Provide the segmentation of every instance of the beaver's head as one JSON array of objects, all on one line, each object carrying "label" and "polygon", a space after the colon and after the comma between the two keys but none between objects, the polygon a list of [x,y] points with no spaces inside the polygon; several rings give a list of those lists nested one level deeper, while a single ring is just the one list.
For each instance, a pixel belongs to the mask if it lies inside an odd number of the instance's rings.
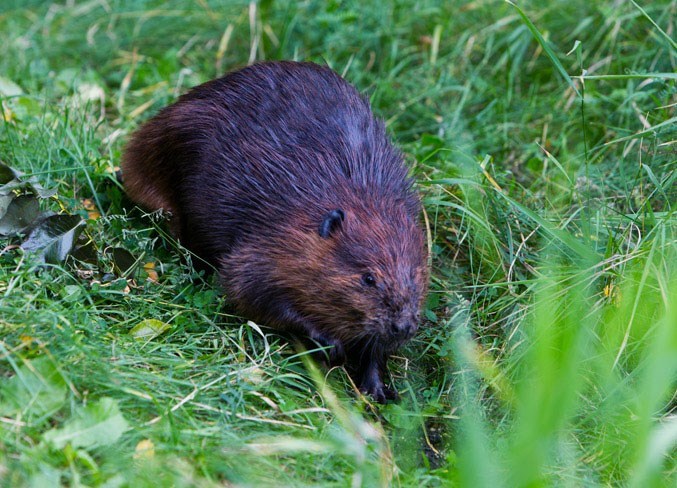
[{"label": "beaver's head", "polygon": [[418,222],[418,216],[406,202],[395,201],[387,203],[364,199],[325,212],[319,220],[305,222],[302,230],[297,227],[289,234],[276,265],[276,278],[283,288],[291,291],[296,309],[319,329],[340,340],[349,348],[353,344],[362,348],[369,345],[391,352],[413,336],[418,327],[421,309],[427,290],[427,255],[423,230]]}]

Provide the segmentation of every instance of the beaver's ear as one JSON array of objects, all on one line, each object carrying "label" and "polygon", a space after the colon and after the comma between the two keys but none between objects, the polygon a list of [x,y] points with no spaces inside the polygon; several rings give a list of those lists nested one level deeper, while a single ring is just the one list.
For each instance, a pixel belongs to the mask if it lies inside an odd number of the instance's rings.
[{"label": "beaver's ear", "polygon": [[342,223],[345,218],[345,214],[343,210],[339,209],[335,209],[326,214],[321,223],[318,230],[319,234],[322,238],[328,238],[337,230],[341,227]]}]

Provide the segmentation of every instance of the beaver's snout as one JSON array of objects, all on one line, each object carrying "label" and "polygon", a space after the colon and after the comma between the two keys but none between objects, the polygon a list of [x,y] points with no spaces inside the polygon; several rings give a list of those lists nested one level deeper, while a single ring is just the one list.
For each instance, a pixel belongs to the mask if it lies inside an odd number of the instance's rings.
[{"label": "beaver's snout", "polygon": [[412,338],[417,330],[420,316],[417,312],[405,314],[394,321],[390,324],[389,333],[392,339],[396,342],[402,343]]}]

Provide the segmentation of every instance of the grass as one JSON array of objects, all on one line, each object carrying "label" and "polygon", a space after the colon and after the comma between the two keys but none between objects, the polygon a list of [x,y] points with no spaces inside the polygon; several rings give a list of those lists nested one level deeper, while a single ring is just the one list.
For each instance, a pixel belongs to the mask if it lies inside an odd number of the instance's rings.
[{"label": "grass", "polygon": [[[677,294],[675,103],[675,3],[670,1],[448,2],[401,0],[390,2],[273,2],[121,0],[49,3],[5,0],[0,7],[0,98],[0,160],[58,191],[42,208],[82,215],[88,222],[83,234],[93,242],[94,259],[47,265],[5,242],[0,261],[0,480],[2,486],[385,486],[676,486],[677,473]],[[318,370],[285,338],[233,314],[213,281],[196,274],[157,218],[143,215],[125,200],[114,175],[125,139],[134,128],[186,89],[255,59],[306,59],[328,63],[368,95],[413,168],[425,201],[433,270],[425,323],[416,339],[391,362],[402,401],[379,408],[355,397],[343,370]],[[125,273],[124,258],[139,263],[134,272]]]}]

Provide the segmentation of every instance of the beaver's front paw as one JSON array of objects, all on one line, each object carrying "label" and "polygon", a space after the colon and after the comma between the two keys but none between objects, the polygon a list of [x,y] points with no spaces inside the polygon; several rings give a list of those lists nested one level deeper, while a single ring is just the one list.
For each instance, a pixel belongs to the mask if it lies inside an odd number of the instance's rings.
[{"label": "beaver's front paw", "polygon": [[398,399],[398,393],[394,388],[390,388],[385,385],[377,368],[375,367],[370,367],[365,373],[359,385],[360,392],[371,397],[378,403],[384,404],[388,401],[393,401]]},{"label": "beaver's front paw", "polygon": [[327,361],[330,366],[342,365],[346,361],[346,353],[342,341],[329,336],[320,332],[313,332],[310,337],[315,342],[320,346],[324,348],[323,352]]}]

